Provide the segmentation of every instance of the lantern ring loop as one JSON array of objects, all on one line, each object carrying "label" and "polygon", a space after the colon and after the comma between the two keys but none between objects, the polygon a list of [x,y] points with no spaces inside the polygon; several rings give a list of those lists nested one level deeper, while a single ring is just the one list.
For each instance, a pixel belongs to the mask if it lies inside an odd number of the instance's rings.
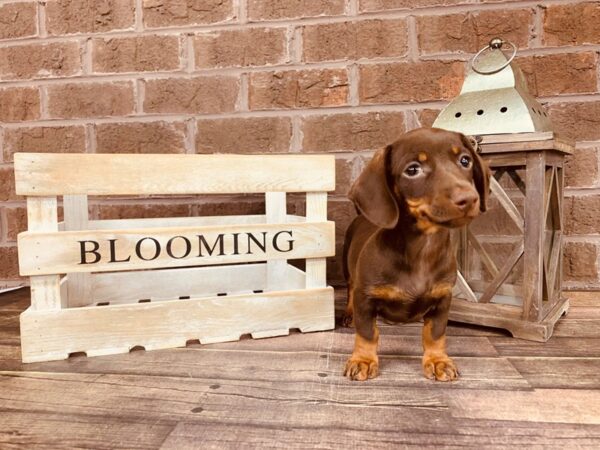
[{"label": "lantern ring loop", "polygon": [[[477,52],[477,53],[473,58],[470,63],[472,69],[476,72],[480,74],[486,75],[496,73],[502,70],[506,67],[512,62],[515,57],[517,53],[517,49],[516,45],[511,42],[502,40],[496,38],[491,40],[489,44]],[[499,67],[492,70],[481,70],[476,67],[475,63],[478,57],[485,51],[489,49],[501,50],[501,47],[505,44],[509,44],[512,48],[512,54],[504,64]]]}]

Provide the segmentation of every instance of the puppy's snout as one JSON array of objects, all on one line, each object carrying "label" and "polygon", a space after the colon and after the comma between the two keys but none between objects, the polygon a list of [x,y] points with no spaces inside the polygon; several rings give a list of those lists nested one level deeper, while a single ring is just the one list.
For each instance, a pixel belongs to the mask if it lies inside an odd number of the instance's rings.
[{"label": "puppy's snout", "polygon": [[459,210],[463,211],[469,211],[472,207],[478,200],[478,194],[471,190],[459,190],[454,192],[451,198],[454,204]]}]

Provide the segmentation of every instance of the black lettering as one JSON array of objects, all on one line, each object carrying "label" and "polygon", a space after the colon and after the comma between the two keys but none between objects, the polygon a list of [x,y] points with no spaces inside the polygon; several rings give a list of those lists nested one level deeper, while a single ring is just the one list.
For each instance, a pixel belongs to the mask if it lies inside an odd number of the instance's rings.
[{"label": "black lettering", "polygon": [[209,256],[212,256],[218,243],[219,247],[219,252],[218,256],[224,256],[224,234],[219,234],[216,239],[212,247],[209,247],[208,243],[203,235],[198,235],[199,239],[199,257],[203,257],[202,250],[203,245]]},{"label": "black lettering", "polygon": [[273,238],[273,245],[274,249],[280,252],[288,252],[293,250],[294,239],[287,240],[288,246],[287,250],[283,250],[279,247],[278,242],[278,238],[281,234],[285,233],[289,235],[290,239],[292,236],[292,231],[281,231],[277,233],[276,233]]},{"label": "black lettering", "polygon": [[[190,254],[191,250],[191,243],[186,237],[182,236],[176,236],[168,240],[166,247],[166,251],[169,256],[175,259],[181,259],[186,257]],[[182,239],[185,243],[185,251],[183,255],[179,256],[175,256],[172,252],[172,245],[173,241],[178,238]]]},{"label": "black lettering", "polygon": [[233,239],[233,246],[234,252],[233,250],[233,255],[239,255],[239,243],[238,238],[240,233],[232,233]]},{"label": "black lettering", "polygon": [[125,259],[119,260],[116,259],[116,247],[115,242],[116,244],[117,239],[109,239],[110,249],[110,259],[109,263],[122,262],[127,262],[130,260],[131,256],[129,256]]},{"label": "black lettering", "polygon": [[[99,242],[88,240],[84,241],[78,241],[80,244],[80,264],[94,264],[100,261],[101,257],[100,253],[96,250],[98,250],[100,246]],[[92,261],[88,261],[86,255],[92,253],[95,259]],[[91,243],[93,247],[92,249],[86,249],[86,244]]]},{"label": "black lettering", "polygon": [[[138,258],[145,261],[150,261],[156,259],[160,255],[161,249],[160,243],[154,238],[149,237],[145,237],[138,241],[135,248],[135,251]],[[155,252],[154,256],[150,258],[146,258],[142,256],[141,252],[141,248],[142,244],[145,240],[149,240],[153,242],[155,246]]]},{"label": "black lettering", "polygon": [[247,233],[248,241],[247,240],[248,249],[247,254],[252,254],[251,247],[251,241],[255,243],[262,251],[263,253],[266,252],[266,238],[267,232],[262,232],[262,243],[251,233]]}]

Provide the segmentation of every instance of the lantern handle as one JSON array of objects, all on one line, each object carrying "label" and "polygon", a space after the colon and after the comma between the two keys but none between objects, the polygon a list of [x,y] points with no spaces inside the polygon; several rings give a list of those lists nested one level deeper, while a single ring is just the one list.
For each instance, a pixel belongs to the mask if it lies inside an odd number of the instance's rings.
[{"label": "lantern handle", "polygon": [[[502,70],[506,67],[512,62],[516,55],[517,51],[517,47],[512,42],[506,41],[500,38],[494,38],[490,40],[489,44],[477,52],[477,54],[473,58],[470,63],[472,69],[476,72],[480,74],[486,75],[496,73]],[[476,68],[475,63],[478,57],[485,51],[489,49],[496,50],[501,50],[505,43],[511,46],[513,50],[512,54],[504,64],[499,67],[492,70],[488,70],[486,71]]]}]

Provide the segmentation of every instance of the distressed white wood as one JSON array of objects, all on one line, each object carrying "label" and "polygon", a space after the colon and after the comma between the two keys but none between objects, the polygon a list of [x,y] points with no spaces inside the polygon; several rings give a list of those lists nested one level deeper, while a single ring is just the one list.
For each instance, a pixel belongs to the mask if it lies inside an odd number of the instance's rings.
[{"label": "distressed white wood", "polygon": [[[64,222],[64,231],[84,230],[88,229],[89,216],[88,211],[88,199],[87,195],[65,195],[63,198]],[[91,297],[91,273],[72,273],[68,275],[68,288],[67,307],[74,307],[86,305]]]},{"label": "distressed white wood", "polygon": [[[140,229],[134,230],[119,230],[67,231],[59,233],[40,233],[26,232],[20,234],[18,243],[20,255],[19,262],[22,275],[44,275],[57,273],[117,271],[234,263],[251,262],[275,259],[295,259],[315,256],[320,257],[332,256],[335,252],[334,222],[316,223],[227,225],[220,226]],[[154,239],[159,243],[161,250],[155,260],[144,260],[137,257],[135,248],[138,242],[148,238]],[[183,237],[191,241],[191,250],[188,256],[177,259],[168,255],[166,250],[169,240],[175,237]],[[101,258],[96,264],[81,264],[80,241],[100,241],[99,253]],[[246,233],[258,235],[262,232],[267,232],[267,246],[265,252],[255,250],[251,255],[246,252]],[[208,243],[212,244],[220,234],[224,234],[222,255],[217,247],[211,256],[204,250],[203,256],[199,257],[199,235],[203,235]],[[286,232],[277,239],[281,246],[287,245],[287,241],[294,239],[293,248],[288,252],[278,252],[272,244],[278,232]],[[179,238],[172,243],[171,250],[172,255],[184,255],[186,251],[184,239]],[[153,258],[156,246],[147,239],[141,247],[142,257]],[[122,262],[109,262],[110,239],[115,239],[115,259]],[[233,233],[241,233],[239,254],[234,254]],[[86,255],[87,261],[92,261],[93,255]],[[152,248],[145,248],[146,243]]]},{"label": "distressed white wood", "polygon": [[[310,192],[306,194],[306,214],[307,222],[322,222],[327,220],[327,192]],[[306,288],[326,287],[326,258],[307,258],[306,263]]]},{"label": "distressed white wood", "polygon": [[[326,221],[326,190],[333,190],[335,181],[335,162],[333,156],[137,155],[61,155],[28,153],[15,155],[15,173],[18,194],[28,195],[30,230],[19,235],[19,264],[23,275],[32,274],[32,307],[21,315],[22,354],[24,363],[67,358],[70,353],[84,351],[89,357],[126,352],[139,344],[148,350],[186,345],[186,341],[199,339],[203,343],[235,340],[248,332],[255,338],[284,335],[292,328],[308,331],[331,329],[334,325],[333,289],[325,286],[325,258],[335,253],[335,223]],[[263,192],[267,198],[265,215],[109,220],[88,220],[87,195],[233,193]],[[286,214],[286,192],[307,192],[307,218]],[[148,247],[136,256],[137,242],[155,238],[161,250],[156,258],[142,258]],[[88,261],[82,261],[80,241],[97,241],[99,253],[87,251]],[[58,225],[56,197],[50,195],[64,195],[65,221]],[[314,258],[307,263],[307,273],[287,264],[286,259]],[[288,251],[275,248],[273,241],[277,232],[283,232],[278,243],[285,248],[291,238],[294,246]],[[259,242],[252,241],[252,252],[248,252],[247,233],[257,237]],[[266,250],[262,249],[262,232],[267,233]],[[219,245],[208,250],[223,235],[223,251]],[[206,238],[201,256],[199,234]],[[88,264],[97,255],[102,258],[97,263]],[[235,247],[235,233],[242,237]]]},{"label": "distressed white wood", "polygon": [[[281,223],[285,222],[287,212],[286,197],[286,192],[265,192],[265,209],[267,222],[272,223]],[[266,289],[270,291],[285,289],[286,280],[285,273],[287,264],[287,260],[271,260],[267,262],[267,274]]]},{"label": "distressed white wood", "polygon": [[464,295],[468,301],[474,302],[478,301],[477,297],[465,279],[460,271],[457,271],[457,278],[455,287],[458,289],[459,293]]},{"label": "distressed white wood", "polygon": [[328,191],[335,189],[335,158],[330,155],[233,155],[113,154],[63,154],[15,153],[14,158],[16,189],[17,195],[55,195],[76,194],[99,195],[140,195],[163,194],[297,192]]},{"label": "distressed white wood", "polygon": [[[61,301],[60,278],[58,274],[45,274],[30,277],[31,297],[31,305],[33,310],[56,310],[62,307]],[[57,216],[58,210],[56,197],[27,197],[27,206],[28,230],[35,232],[54,232],[58,231],[58,223]],[[23,233],[20,233],[19,240]],[[20,275],[26,275],[24,272]],[[20,259],[22,255],[20,252]]]},{"label": "distressed white wood", "polygon": [[[73,352],[85,352],[89,355],[109,354],[127,351],[136,346],[142,346],[148,350],[186,346],[186,341],[199,339],[201,343],[220,342],[239,339],[242,334],[250,333],[257,337],[281,334],[283,329],[298,328],[304,332],[333,329],[334,325],[333,302],[333,288],[321,288],[247,295],[228,296],[130,305],[96,306],[67,309],[58,314],[52,312],[27,310],[21,315],[22,347],[23,362],[30,362],[63,359]],[[43,339],[36,338],[43,332]]]},{"label": "distressed white wood", "polygon": [[[265,262],[232,266],[197,267],[189,268],[165,269],[146,271],[112,272],[93,274],[92,279],[93,292],[90,303],[103,303],[107,302],[111,304],[136,303],[142,299],[149,299],[155,301],[178,300],[182,297],[189,297],[214,296],[221,293],[225,293],[229,295],[240,294],[248,294],[257,291],[266,291],[267,267]],[[304,288],[305,273],[290,265],[286,265],[284,275],[289,289],[296,290]]]},{"label": "distressed white wood", "polygon": [[[155,227],[159,228],[176,227],[187,227],[217,225],[246,224],[252,224],[267,223],[266,215],[233,215],[229,216],[213,216],[191,217],[157,218],[127,219],[93,220],[88,222],[88,229],[100,230],[115,229],[130,229]],[[287,214],[285,218],[284,222],[305,222],[306,218],[302,216],[292,215]]]}]

